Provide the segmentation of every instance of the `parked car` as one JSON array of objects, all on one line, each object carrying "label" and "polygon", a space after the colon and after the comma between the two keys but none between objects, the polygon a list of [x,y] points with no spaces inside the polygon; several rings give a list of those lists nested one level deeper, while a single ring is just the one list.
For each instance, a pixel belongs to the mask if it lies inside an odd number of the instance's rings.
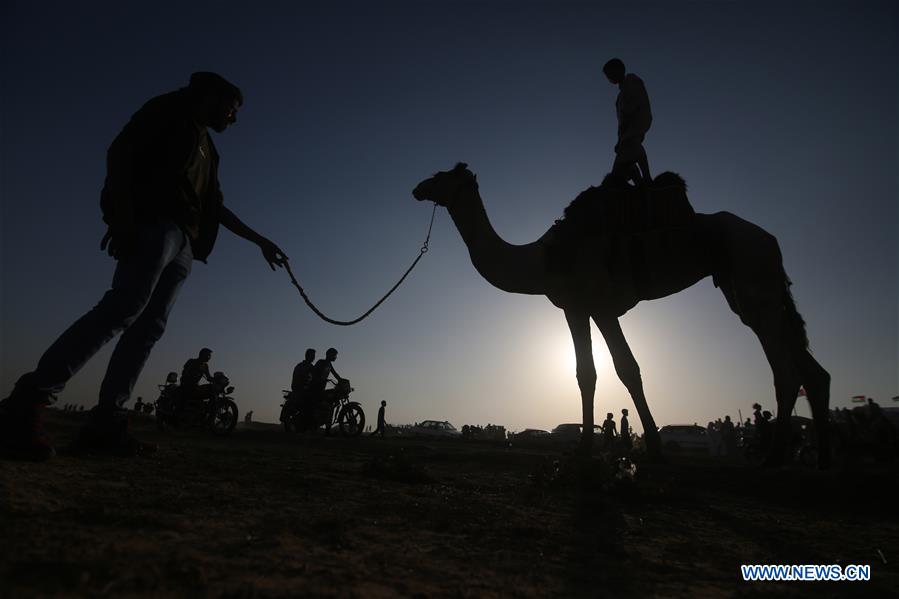
[{"label": "parked car", "polygon": [[561,424],[552,429],[551,435],[553,439],[560,440],[576,440],[580,439],[581,433],[581,424],[571,423],[567,423],[565,424]]},{"label": "parked car", "polygon": [[710,445],[707,432],[704,427],[697,425],[665,425],[658,430],[663,448],[669,452],[674,453],[686,451],[705,453],[709,453]]},{"label": "parked car", "polygon": [[547,439],[552,435],[547,431],[539,429],[524,429],[524,430],[515,434],[514,438],[518,440],[535,439]]},{"label": "parked car", "polygon": [[408,429],[408,434],[413,435],[447,438],[461,438],[462,434],[452,424],[447,421],[426,420],[416,424]]},{"label": "parked car", "polygon": [[[569,441],[575,441],[580,440],[581,437],[582,425],[578,423],[565,423],[557,426],[552,430],[551,435],[554,440]],[[594,435],[601,435],[601,426],[596,424],[594,426]]]}]

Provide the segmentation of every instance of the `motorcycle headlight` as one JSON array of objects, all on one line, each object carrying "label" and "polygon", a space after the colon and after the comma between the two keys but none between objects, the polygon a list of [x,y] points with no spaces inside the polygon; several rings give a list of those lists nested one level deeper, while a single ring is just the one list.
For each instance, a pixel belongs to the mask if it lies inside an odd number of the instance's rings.
[{"label": "motorcycle headlight", "polygon": [[226,388],[226,394],[230,394],[233,393],[234,389],[234,386],[230,386]]}]

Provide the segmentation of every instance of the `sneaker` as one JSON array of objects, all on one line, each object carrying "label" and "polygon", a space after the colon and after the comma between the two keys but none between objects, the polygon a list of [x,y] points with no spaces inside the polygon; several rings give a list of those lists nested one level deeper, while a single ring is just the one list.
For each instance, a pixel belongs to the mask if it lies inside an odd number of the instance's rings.
[{"label": "sneaker", "polygon": [[25,393],[20,390],[14,390],[9,397],[0,402],[0,456],[15,460],[44,461],[50,459],[56,454],[49,436],[44,429],[44,409],[55,397],[48,393]]},{"label": "sneaker", "polygon": [[133,457],[155,453],[159,447],[155,444],[140,441],[131,434],[129,419],[125,410],[106,410],[96,407],[91,410],[90,419],[80,430],[72,445],[73,452],[83,454],[102,454],[123,457]]}]

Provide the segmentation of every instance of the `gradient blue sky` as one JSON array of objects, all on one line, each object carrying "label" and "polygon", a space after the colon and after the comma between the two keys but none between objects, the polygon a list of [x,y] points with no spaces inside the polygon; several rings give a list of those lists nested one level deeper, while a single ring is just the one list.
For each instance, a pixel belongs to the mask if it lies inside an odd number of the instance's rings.
[{"label": "gradient blue sky", "polygon": [[[337,318],[356,317],[389,288],[419,251],[432,206],[414,202],[409,192],[418,181],[461,160],[477,173],[489,215],[501,236],[516,244],[540,237],[578,192],[602,179],[613,159],[616,89],[600,75],[603,61],[617,55],[646,81],[656,119],[645,143],[654,172],[673,169],[685,177],[698,212],[733,211],[777,236],[816,358],[833,374],[833,405],[849,405],[849,396],[864,393],[886,403],[899,392],[899,244],[899,152],[899,9],[895,2],[704,2],[622,3],[550,2],[6,2],[2,3],[2,211],[0,215],[0,391],[4,396],[58,334],[99,299],[111,280],[114,262],[97,248],[104,230],[98,209],[106,148],[131,114],[150,97],[182,86],[194,70],[215,70],[241,86],[247,99],[235,127],[214,138],[222,157],[221,178],[227,204],[249,224],[282,246],[306,289],[325,311]],[[544,298],[506,295],[479,278],[446,212],[439,210],[429,253],[398,293],[362,325],[342,329],[320,322],[303,304],[283,271],[271,273],[256,247],[224,231],[207,266],[197,262],[135,392],[151,400],[165,376],[206,345],[215,350],[212,367],[231,376],[242,412],[253,409],[257,420],[276,421],[282,390],[306,347],[340,349],[337,369],[351,380],[371,420],[381,399],[388,401],[387,421],[401,423],[425,419],[544,428],[581,419],[573,353],[563,315]],[[621,320],[642,369],[647,396],[659,424],[748,416],[755,400],[773,409],[772,377],[755,337],[728,309],[720,293],[706,280],[677,296],[640,304]],[[595,332],[598,418],[632,404]],[[73,379],[60,401],[93,405],[111,344]]]}]

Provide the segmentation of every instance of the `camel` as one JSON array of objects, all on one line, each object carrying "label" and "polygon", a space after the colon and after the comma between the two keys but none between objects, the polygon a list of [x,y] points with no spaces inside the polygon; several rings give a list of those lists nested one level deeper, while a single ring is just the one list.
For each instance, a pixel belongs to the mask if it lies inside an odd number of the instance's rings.
[{"label": "camel", "polygon": [[[660,298],[682,291],[710,275],[731,309],[757,335],[773,373],[777,410],[773,448],[763,464],[776,467],[784,462],[790,439],[790,414],[802,386],[812,410],[818,445],[818,466],[827,469],[831,457],[827,424],[831,375],[810,355],[804,321],[795,307],[776,238],[756,225],[727,212],[692,215],[686,225],[626,234],[587,236],[579,244],[566,269],[548,268],[546,258],[560,227],[553,226],[534,243],[511,245],[499,237],[488,219],[475,176],[463,162],[451,170],[439,172],[419,184],[413,191],[414,199],[432,201],[447,209],[464,242],[476,271],[494,287],[510,293],[543,295],[564,312],[576,353],[576,374],[583,410],[580,450],[589,454],[594,430],[594,398],[596,377],[591,344],[590,318],[595,322],[608,347],[617,374],[631,396],[642,423],[648,457],[661,460],[661,440],[644,393],[639,366],[628,345],[617,319],[640,301]],[[639,247],[640,274],[634,277],[636,260],[624,260],[620,247],[634,247]]]}]

